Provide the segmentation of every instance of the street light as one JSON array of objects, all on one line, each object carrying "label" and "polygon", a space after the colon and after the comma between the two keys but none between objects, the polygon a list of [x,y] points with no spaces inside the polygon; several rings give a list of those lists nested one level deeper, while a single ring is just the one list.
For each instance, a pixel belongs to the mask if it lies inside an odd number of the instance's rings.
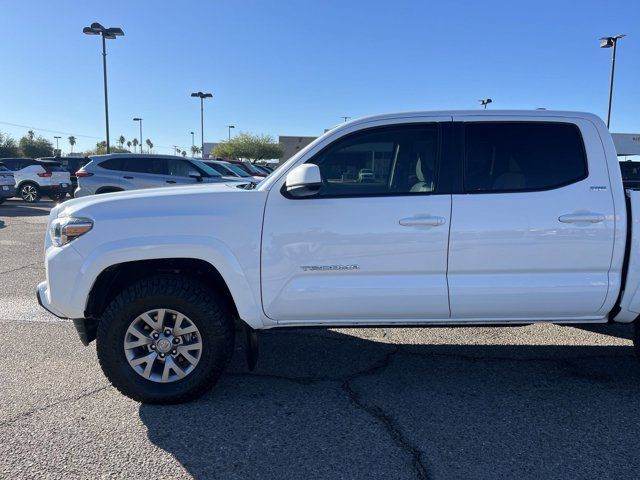
[{"label": "street light", "polygon": [[485,99],[481,99],[479,100],[480,104],[484,106],[484,109],[486,109],[488,104],[492,103],[492,99],[491,98],[487,98]]},{"label": "street light", "polygon": [[344,123],[348,122],[346,121],[352,118],[349,116],[341,116],[343,117],[339,117],[343,119]]},{"label": "street light", "polygon": [[114,39],[118,36],[124,36],[124,33],[122,29],[118,27],[105,28],[100,23],[94,22],[88,27],[83,27],[83,33],[89,35],[101,35],[102,39],[103,71],[104,92],[105,106],[106,130],[106,147],[107,153],[110,153],[109,122],[108,107],[107,80],[106,51],[106,39]]},{"label": "street light", "polygon": [[143,138],[142,131],[142,123],[143,119],[138,117],[133,118],[133,121],[138,122],[139,122],[140,136],[140,153],[142,153]]},{"label": "street light", "polygon": [[191,93],[191,97],[195,97],[200,98],[201,104],[201,145],[202,157],[204,154],[204,135],[203,130],[204,132],[203,113],[203,102],[205,98],[212,98],[212,93],[204,93],[199,91],[194,93]]},{"label": "street light", "polygon": [[608,107],[607,122],[607,128],[609,128],[610,122],[614,78],[615,64],[617,41],[627,35],[623,34],[618,34],[610,37],[604,37],[600,38],[601,42],[600,44],[600,48],[609,48],[613,47],[612,53],[611,64],[610,84],[609,95]]},{"label": "street light", "polygon": [[59,139],[63,138],[60,136],[54,136],[54,138],[56,141],[56,150],[59,150]]},{"label": "street light", "polygon": [[192,150],[194,146],[194,133],[192,130],[190,133],[192,137]]},{"label": "street light", "polygon": [[233,129],[236,127],[233,125],[229,125],[227,126],[228,130],[228,139],[230,142],[231,134],[231,129]]}]

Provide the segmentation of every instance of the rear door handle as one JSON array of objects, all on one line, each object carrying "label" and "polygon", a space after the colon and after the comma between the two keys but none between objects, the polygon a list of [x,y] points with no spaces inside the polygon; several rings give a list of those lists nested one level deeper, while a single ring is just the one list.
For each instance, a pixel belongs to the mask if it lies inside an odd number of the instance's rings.
[{"label": "rear door handle", "polygon": [[131,176],[123,176],[124,179],[132,179],[135,177]]},{"label": "rear door handle", "polygon": [[399,224],[403,226],[438,226],[446,224],[446,219],[444,217],[436,216],[426,216],[420,217],[410,217],[399,220]]},{"label": "rear door handle", "polygon": [[568,214],[562,215],[557,219],[562,223],[602,223],[605,219],[605,215],[597,213],[576,213],[574,214]]}]

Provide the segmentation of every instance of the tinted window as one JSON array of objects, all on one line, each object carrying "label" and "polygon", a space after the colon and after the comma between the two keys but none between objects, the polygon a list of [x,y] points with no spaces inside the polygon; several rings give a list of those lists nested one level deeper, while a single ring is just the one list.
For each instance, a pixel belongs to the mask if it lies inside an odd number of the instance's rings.
[{"label": "tinted window", "polygon": [[123,158],[113,158],[106,160],[99,163],[99,167],[107,169],[112,170],[123,170]]},{"label": "tinted window", "polygon": [[190,172],[197,171],[189,162],[176,159],[167,159],[168,169],[168,175],[175,176],[188,177]]},{"label": "tinted window", "polygon": [[439,128],[436,123],[405,126],[378,128],[354,134],[332,144],[309,161],[319,166],[323,182],[319,196],[341,196],[427,193],[435,191],[439,144]]},{"label": "tinted window", "polygon": [[2,163],[0,163],[0,171],[4,172],[5,171],[9,171],[9,169]]},{"label": "tinted window", "polygon": [[246,178],[252,176],[240,167],[231,163],[226,162],[220,164],[222,167],[227,168],[230,172],[231,173],[244,178]]},{"label": "tinted window", "polygon": [[584,146],[579,129],[575,125],[558,123],[524,122],[481,122],[465,124],[465,161],[464,182],[466,192],[495,192],[543,190],[563,186],[587,178],[587,167]]},{"label": "tinted window", "polygon": [[197,171],[199,170],[205,174],[212,177],[218,177],[222,175],[215,169],[213,167],[210,163],[206,163],[198,160],[190,160],[190,164],[195,165],[195,168],[191,167],[190,171]]},{"label": "tinted window", "polygon": [[66,172],[66,171],[60,164],[52,163],[41,163],[40,165],[52,172]]},{"label": "tinted window", "polygon": [[640,162],[635,162],[627,161],[625,162],[620,162],[620,166],[623,180],[626,181],[640,181]]}]

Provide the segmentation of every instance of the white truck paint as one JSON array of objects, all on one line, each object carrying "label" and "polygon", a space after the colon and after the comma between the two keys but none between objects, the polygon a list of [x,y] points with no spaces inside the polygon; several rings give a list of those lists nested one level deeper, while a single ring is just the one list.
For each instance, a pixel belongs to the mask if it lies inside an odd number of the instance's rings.
[{"label": "white truck paint", "polygon": [[[101,312],[87,312],[87,303],[100,275],[124,263],[156,259],[199,259],[215,267],[227,286],[240,319],[255,330],[288,326],[314,326],[515,324],[541,322],[576,323],[633,322],[640,314],[640,192],[630,192],[627,206],[613,140],[601,119],[591,114],[571,112],[496,110],[404,113],[367,117],[341,125],[312,142],[253,190],[241,190],[222,185],[203,185],[113,193],[68,201],[52,209],[48,225],[77,217],[93,221],[93,229],[63,246],[54,246],[48,232],[45,244],[46,280],[38,286],[38,298],[44,307],[58,316],[82,322],[88,313],[98,322]],[[380,127],[439,126],[439,160],[454,153],[459,138],[452,131],[485,122],[516,124],[568,124],[577,128],[584,144],[588,172],[585,177],[555,188],[478,193],[453,189],[426,195],[401,194],[336,197],[317,196],[319,169],[306,163],[352,135]],[[424,167],[418,162],[416,185],[425,190]],[[440,163],[438,179],[461,176],[442,172],[453,167]],[[394,169],[403,152],[394,151],[392,163]],[[293,199],[293,190],[307,187],[308,191]],[[425,161],[425,153],[418,153],[418,161]],[[444,153],[443,143],[453,149]]]}]

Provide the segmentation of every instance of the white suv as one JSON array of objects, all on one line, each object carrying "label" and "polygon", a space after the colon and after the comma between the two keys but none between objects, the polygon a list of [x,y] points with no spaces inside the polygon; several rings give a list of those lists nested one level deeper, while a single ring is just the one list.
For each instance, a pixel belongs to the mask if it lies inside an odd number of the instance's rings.
[{"label": "white suv", "polygon": [[55,201],[62,199],[69,193],[71,186],[70,173],[63,168],[59,162],[40,160],[36,160],[25,158],[8,158],[2,159],[2,163],[10,170],[14,173],[16,188],[16,195],[21,197],[25,202],[32,203],[39,201],[44,194]]}]

